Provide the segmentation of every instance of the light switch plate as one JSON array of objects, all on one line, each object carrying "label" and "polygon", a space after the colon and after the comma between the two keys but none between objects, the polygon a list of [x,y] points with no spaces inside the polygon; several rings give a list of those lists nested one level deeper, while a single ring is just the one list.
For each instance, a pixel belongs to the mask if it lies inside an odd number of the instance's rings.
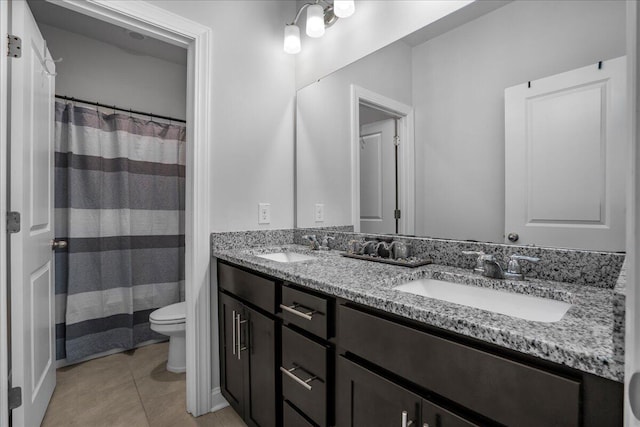
[{"label": "light switch plate", "polygon": [[315,204],[315,222],[324,222],[324,204]]},{"label": "light switch plate", "polygon": [[258,223],[261,224],[269,224],[271,221],[270,203],[259,203],[259,216]]}]

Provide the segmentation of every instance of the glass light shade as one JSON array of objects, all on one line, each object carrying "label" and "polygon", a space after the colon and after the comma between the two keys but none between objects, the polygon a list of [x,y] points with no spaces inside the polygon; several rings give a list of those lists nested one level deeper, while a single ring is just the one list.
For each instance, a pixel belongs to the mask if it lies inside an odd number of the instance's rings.
[{"label": "glass light shade", "polygon": [[294,25],[286,25],[284,33],[284,51],[289,54],[298,54],[301,50],[300,30],[298,26]]},{"label": "glass light shade", "polygon": [[336,16],[340,18],[346,18],[352,15],[355,11],[355,7],[354,0],[334,0],[333,10]]},{"label": "glass light shade", "polygon": [[324,18],[324,10],[322,6],[318,4],[314,4],[307,8],[306,34],[310,37],[317,38],[323,36],[325,31]]}]

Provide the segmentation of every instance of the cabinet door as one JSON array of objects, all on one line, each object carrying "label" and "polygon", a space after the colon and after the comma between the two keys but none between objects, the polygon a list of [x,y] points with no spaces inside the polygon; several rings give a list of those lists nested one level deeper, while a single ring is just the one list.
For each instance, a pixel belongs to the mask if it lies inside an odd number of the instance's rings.
[{"label": "cabinet door", "polygon": [[[355,364],[340,356],[338,360],[337,373],[337,425],[343,427],[402,427],[410,425],[416,426],[420,418],[421,398],[405,389],[360,366]],[[406,423],[403,423],[403,412],[407,413]]]},{"label": "cabinet door", "polygon": [[220,360],[221,390],[223,395],[233,408],[242,416],[244,412],[244,400],[243,396],[244,392],[244,361],[238,354],[239,345],[238,322],[238,316],[242,315],[244,309],[242,304],[233,298],[221,293],[219,295],[219,320],[220,350]]},{"label": "cabinet door", "polygon": [[241,345],[247,347],[247,351],[242,353],[243,359],[248,352],[248,369],[245,384],[247,391],[245,411],[245,420],[250,426],[275,427],[277,419],[276,400],[276,356],[275,345],[276,341],[275,330],[275,321],[245,306],[246,319],[244,315],[241,321],[247,321],[241,324]]},{"label": "cabinet door", "polygon": [[283,401],[283,427],[314,427],[314,425],[308,421],[290,405],[287,401]]},{"label": "cabinet door", "polygon": [[449,411],[424,399],[422,405],[422,427],[477,427],[477,425],[468,421]]}]

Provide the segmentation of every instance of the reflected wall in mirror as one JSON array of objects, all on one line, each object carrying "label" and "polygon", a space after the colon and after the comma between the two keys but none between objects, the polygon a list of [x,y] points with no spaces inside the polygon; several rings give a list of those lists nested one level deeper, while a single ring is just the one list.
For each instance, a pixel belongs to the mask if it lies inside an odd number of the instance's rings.
[{"label": "reflected wall in mirror", "polygon": [[[368,230],[363,220],[390,215],[383,210],[388,198],[399,198],[397,208],[393,200],[389,205],[401,210],[398,232],[423,236],[502,243],[509,243],[505,235],[505,162],[505,89],[591,65],[625,56],[625,1],[535,1],[500,2],[498,8],[452,28],[422,29],[298,91],[297,101],[296,169],[297,191],[297,227],[352,225],[358,230]],[[394,153],[391,148],[372,150],[376,143],[366,136],[377,133],[361,120],[372,111],[362,110],[354,96],[358,88],[406,106],[412,111],[414,124],[400,126],[400,151],[398,192],[386,194],[383,189],[395,185],[394,175],[380,163]],[[614,198],[610,191],[624,192],[624,188],[612,189],[603,182],[597,190],[604,205],[612,197],[622,204],[624,198]],[[587,243],[587,249],[624,250],[624,235],[614,246],[605,247],[596,239]],[[580,143],[573,142],[562,150],[574,150],[576,165],[583,160]],[[315,222],[314,205],[324,203],[325,222]],[[610,102],[608,87],[601,93],[603,105]],[[533,237],[522,244],[550,245]],[[595,226],[607,228],[612,217],[603,217],[604,224]],[[364,188],[360,181],[366,179],[377,183]],[[572,243],[558,242],[554,246],[577,246]],[[605,165],[624,170],[625,164]],[[390,222],[392,229],[384,232],[395,233],[395,220]],[[599,142],[604,147],[612,142],[604,138]],[[616,123],[619,129],[624,129],[624,123]],[[364,101],[365,107],[377,107]],[[361,168],[363,158],[369,164]],[[362,149],[361,137],[367,139]],[[389,178],[391,184],[379,183]],[[408,148],[412,136],[415,142]],[[371,168],[376,161],[378,170]]]}]

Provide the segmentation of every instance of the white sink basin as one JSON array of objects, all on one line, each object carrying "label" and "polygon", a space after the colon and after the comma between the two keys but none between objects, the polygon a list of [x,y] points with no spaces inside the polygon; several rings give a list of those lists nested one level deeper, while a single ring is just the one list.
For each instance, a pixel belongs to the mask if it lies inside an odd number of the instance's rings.
[{"label": "white sink basin", "polygon": [[395,287],[396,290],[476,308],[528,320],[550,323],[560,321],[572,305],[561,301],[508,292],[468,285],[457,284],[434,279],[420,279]]},{"label": "white sink basin", "polygon": [[280,253],[261,254],[255,256],[262,258],[278,262],[287,263],[306,261],[317,259],[313,256],[311,256],[293,252],[278,252]]}]

